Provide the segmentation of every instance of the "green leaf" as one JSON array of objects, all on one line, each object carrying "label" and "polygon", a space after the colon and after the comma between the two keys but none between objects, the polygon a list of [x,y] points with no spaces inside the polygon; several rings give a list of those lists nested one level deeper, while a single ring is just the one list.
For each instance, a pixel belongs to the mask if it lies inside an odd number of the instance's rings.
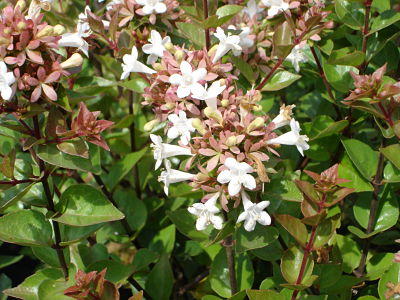
[{"label": "green leaf", "polygon": [[325,124],[321,126],[318,126],[318,121],[316,121],[321,119],[317,117],[313,122],[312,129],[314,134],[311,136],[311,140],[313,141],[317,139],[323,138],[329,136],[340,133],[342,131],[347,127],[349,123],[347,120],[343,120],[329,124]]},{"label": "green leaf", "polygon": [[15,256],[5,255],[0,255],[0,269],[8,266],[18,262],[19,261],[25,256],[21,255]]},{"label": "green leaf", "polygon": [[358,140],[354,139],[348,139],[346,140],[342,140],[342,143],[347,153],[352,161],[356,167],[364,177],[365,179],[370,180],[376,174],[378,166],[378,156],[377,152],[373,150],[370,146]]},{"label": "green leaf", "polygon": [[149,249],[160,254],[166,253],[171,254],[174,247],[176,230],[175,225],[172,224],[158,231],[155,236],[151,239],[151,241],[149,245]]},{"label": "green leaf", "polygon": [[400,12],[398,12],[394,10],[387,10],[377,16],[377,17],[373,18],[371,27],[369,32],[368,35],[370,35],[393,24],[399,21],[400,21]]},{"label": "green leaf", "polygon": [[132,190],[124,189],[118,189],[113,193],[113,198],[117,204],[118,208],[123,212],[132,230],[139,230],[145,225],[147,218],[147,209],[144,201],[139,199]]},{"label": "green leaf", "polygon": [[[283,276],[287,282],[291,284],[295,284],[299,275],[304,255],[304,251],[296,246],[292,246],[292,247],[286,250],[283,255],[281,261],[281,271]],[[313,272],[314,262],[309,256],[307,260],[303,277],[301,284],[305,284],[310,278]]]},{"label": "green leaf", "polygon": [[179,232],[180,232],[189,238],[196,241],[202,242],[208,240],[209,236],[205,233],[201,231],[196,230],[195,226],[196,218],[185,209],[179,209],[171,212],[167,212],[167,214],[170,219],[176,226]]},{"label": "green leaf", "polygon": [[58,149],[56,145],[42,145],[37,147],[37,154],[39,158],[48,163],[57,166],[68,169],[71,169],[83,171],[91,171],[92,167],[91,160],[80,157],[67,154],[62,152]]},{"label": "green leaf", "polygon": [[253,83],[255,79],[254,73],[250,64],[249,64],[239,57],[237,57],[233,56],[231,59],[233,64],[237,67],[243,76],[251,83]]},{"label": "green leaf", "polygon": [[150,273],[147,279],[145,286],[146,291],[148,292],[153,299],[166,300],[170,299],[170,296],[172,292],[174,277],[167,255],[163,255],[158,262],[154,267]]},{"label": "green leaf", "polygon": [[287,71],[281,71],[276,73],[275,73],[265,86],[262,89],[262,91],[277,91],[289,86],[290,85],[297,80],[301,78],[301,75],[291,73]]},{"label": "green leaf", "polygon": [[33,246],[37,245],[41,246],[52,245],[52,229],[48,220],[46,220],[43,214],[39,212],[31,210],[22,210],[8,214],[0,218],[0,240],[11,243],[27,246]]},{"label": "green leaf", "polygon": [[216,15],[220,18],[228,16],[232,16],[240,12],[243,8],[242,6],[238,5],[225,5],[220,7],[219,7],[216,12]]},{"label": "green leaf", "polygon": [[314,274],[318,275],[318,279],[316,283],[315,284],[321,288],[325,288],[329,287],[333,285],[339,280],[342,273],[342,268],[340,264],[335,264],[331,263],[333,264],[316,264],[314,270]]},{"label": "green leaf", "polygon": [[336,0],[335,3],[335,11],[339,19],[346,25],[351,28],[356,30],[360,30],[363,26],[364,22],[364,6],[360,3],[352,1],[344,0]]},{"label": "green leaf", "polygon": [[113,206],[103,194],[102,192],[91,186],[82,184],[77,185],[72,185],[65,190],[62,195],[60,201],[56,207],[56,209],[61,215],[54,218],[56,221],[73,226],[86,226],[100,223],[113,221],[123,219],[124,215],[119,210]]},{"label": "green leaf", "polygon": [[308,234],[306,226],[298,219],[290,215],[275,215],[275,219],[293,236],[300,245],[305,246],[307,242]]},{"label": "green leaf", "polygon": [[[222,248],[214,259],[211,265],[210,276],[210,281],[211,287],[218,295],[222,297],[227,298],[231,296],[231,291],[230,287],[228,267],[226,257],[226,252],[224,248]],[[235,257],[236,275],[239,290],[243,290],[251,287],[253,283],[254,276],[254,272],[253,267],[251,261],[247,255],[244,253]]]},{"label": "green leaf", "polygon": [[60,244],[61,246],[65,246],[73,244],[85,238],[86,238],[101,228],[101,227],[105,224],[101,223],[100,224],[96,224],[88,226],[80,227],[75,226],[63,225],[61,226],[62,232],[63,240]]},{"label": "green leaf", "polygon": [[394,262],[388,270],[382,277],[379,281],[378,286],[378,290],[380,298],[381,299],[386,299],[385,294],[389,288],[387,286],[388,283],[393,283],[395,286],[399,281],[400,283],[400,264],[395,262]]},{"label": "green leaf", "polygon": [[[48,265],[52,267],[61,268],[60,264],[56,250],[48,246],[46,247],[31,247],[33,254],[43,262]],[[64,258],[65,256],[67,261],[69,261],[69,253],[68,248],[63,248]]]},{"label": "green leaf", "polygon": [[87,159],[89,158],[89,148],[85,141],[81,139],[76,139],[57,144],[57,148],[62,152],[73,156],[78,156]]},{"label": "green leaf", "polygon": [[400,169],[400,155],[399,157],[400,149],[400,144],[395,144],[382,148],[379,149],[382,154],[394,165],[399,169]]},{"label": "green leaf", "polygon": [[53,299],[62,300],[71,300],[71,298],[67,296],[64,295],[64,291],[69,287],[72,285],[68,282],[62,281],[46,280],[40,284],[38,292],[38,298],[41,300],[55,300]]},{"label": "green leaf", "polygon": [[349,180],[349,182],[341,184],[341,186],[355,189],[355,192],[371,191],[373,190],[373,186],[365,179],[362,176],[359,172],[354,166],[351,160],[348,155],[344,155],[343,159],[342,160],[339,165],[338,174],[339,174],[339,178],[341,178]]},{"label": "green leaf", "polygon": [[134,271],[136,272],[141,270],[148,266],[151,262],[152,263],[156,262],[159,257],[158,253],[155,252],[145,248],[143,248],[138,250],[135,254],[132,264]]},{"label": "green leaf", "polygon": [[39,286],[45,281],[50,279],[55,280],[62,278],[63,276],[61,269],[47,268],[38,271],[34,274],[25,279],[21,284],[14,288],[8,289],[4,291],[4,294],[13,297],[26,300],[41,300],[38,295]]},{"label": "green leaf", "polygon": [[143,156],[148,150],[147,146],[141,150],[125,155],[122,159],[112,166],[104,180],[106,185],[109,190],[112,190],[127,174],[136,164]]},{"label": "green leaf", "polygon": [[336,237],[336,242],[339,248],[342,258],[342,263],[343,271],[347,273],[352,273],[353,270],[359,265],[361,256],[361,252],[356,242],[350,237],[337,234]]},{"label": "green leaf", "polygon": [[179,22],[180,23],[176,23],[176,25],[183,35],[192,42],[199,47],[202,48],[205,46],[205,38],[204,29],[197,25],[191,23],[187,23]]},{"label": "green leaf", "polygon": [[323,69],[326,76],[327,81],[332,85],[332,87],[341,92],[346,93],[352,88],[353,84],[353,80],[348,71],[352,71],[358,75],[358,69],[352,66],[333,65],[328,63],[324,58],[323,60]]},{"label": "green leaf", "polygon": [[26,183],[20,184],[6,191],[7,192],[2,195],[0,202],[0,212],[4,212],[7,208],[13,205],[17,202],[23,199],[24,197],[31,189],[36,183],[36,182],[32,183]]},{"label": "green leaf", "polygon": [[343,48],[341,49],[332,51],[330,56],[328,60],[328,63],[334,65],[356,66],[357,66],[363,63],[365,58],[365,54],[364,53],[360,51],[355,51],[351,52],[350,53],[348,48]]},{"label": "green leaf", "polygon": [[134,270],[132,265],[124,265],[123,263],[113,260],[101,260],[95,262],[88,266],[88,271],[97,271],[99,272],[106,268],[107,268],[107,271],[105,276],[106,280],[108,280],[116,284],[124,282],[125,280],[131,276]]},{"label": "green leaf", "polygon": [[281,295],[275,291],[271,290],[246,290],[246,293],[249,299],[250,300],[285,300],[285,296]]},{"label": "green leaf", "polygon": [[137,93],[143,93],[145,88],[149,86],[149,84],[147,81],[140,77],[139,77],[126,81],[119,82],[118,85],[127,89],[133,91]]},{"label": "green leaf", "polygon": [[277,229],[271,226],[265,226],[257,225],[253,231],[249,232],[246,231],[243,226],[237,229],[235,233],[235,248],[237,253],[239,254],[248,250],[256,249],[261,248],[268,245],[274,241],[278,238],[279,234]]},{"label": "green leaf", "polygon": [[386,272],[391,266],[393,262],[394,254],[395,253],[375,253],[368,261],[366,267],[367,275],[369,280],[375,280],[381,278],[384,272]]}]

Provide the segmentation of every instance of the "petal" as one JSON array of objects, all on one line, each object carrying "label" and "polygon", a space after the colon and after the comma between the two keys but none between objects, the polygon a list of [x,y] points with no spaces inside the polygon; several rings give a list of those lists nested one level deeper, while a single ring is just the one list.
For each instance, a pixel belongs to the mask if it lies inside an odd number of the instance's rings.
[{"label": "petal", "polygon": [[190,95],[190,87],[182,86],[180,85],[177,90],[177,96],[181,99],[182,99]]},{"label": "petal", "polygon": [[154,7],[146,4],[142,9],[144,15],[149,15],[153,13],[154,9]]},{"label": "petal", "polygon": [[237,177],[233,178],[232,178],[228,185],[228,191],[230,196],[234,196],[238,194],[240,191],[242,186],[241,185]]},{"label": "petal", "polygon": [[297,144],[299,136],[298,134],[292,131],[291,131],[278,136],[278,137],[267,141],[267,144],[276,144],[293,145]]},{"label": "petal", "polygon": [[135,61],[137,60],[138,56],[138,52],[136,47],[134,45],[131,52],[131,54],[132,60]]},{"label": "petal", "polygon": [[263,210],[270,205],[270,202],[268,201],[264,201],[260,202],[256,204],[257,208],[260,208],[258,209]]},{"label": "petal", "polygon": [[244,162],[242,162],[238,164],[238,169],[239,169],[247,173],[250,173],[254,172],[254,169],[248,164]]},{"label": "petal", "polygon": [[217,177],[217,181],[222,184],[226,184],[226,183],[230,182],[231,178],[231,174],[229,170],[223,170]]},{"label": "petal", "polygon": [[137,61],[133,64],[132,69],[132,71],[135,72],[148,74],[152,74],[157,73],[157,72],[148,67],[144,64],[138,61]]},{"label": "petal", "polygon": [[192,66],[186,61],[182,61],[180,65],[180,69],[182,73],[182,74],[191,76],[192,74]]},{"label": "petal", "polygon": [[270,225],[271,223],[271,218],[267,212],[263,211],[264,212],[261,212],[259,219],[256,221],[262,225]]},{"label": "petal", "polygon": [[200,68],[196,70],[192,73],[192,78],[193,78],[195,82],[197,82],[204,79],[205,78],[207,74],[207,70],[204,68]]},{"label": "petal", "polygon": [[5,73],[8,71],[7,68],[6,63],[5,65],[4,61],[0,61],[0,72],[4,74]]},{"label": "petal", "polygon": [[216,52],[212,61],[214,63],[215,63],[223,57],[230,49],[225,46],[227,45],[220,43],[217,48]]},{"label": "petal", "polygon": [[223,221],[222,217],[218,216],[213,216],[210,218],[211,223],[213,224],[214,228],[218,230],[222,229],[223,225]]},{"label": "petal", "polygon": [[239,223],[247,219],[248,215],[249,214],[245,211],[241,213],[238,218],[236,223]]},{"label": "petal", "polygon": [[244,224],[244,227],[246,231],[252,231],[254,230],[256,225],[256,221],[252,218],[247,218]]},{"label": "petal", "polygon": [[205,230],[207,226],[207,218],[203,217],[199,217],[196,222],[196,228],[198,231]]},{"label": "petal", "polygon": [[179,136],[179,132],[176,127],[173,127],[169,128],[169,129],[167,133],[167,137],[171,139],[174,139],[178,137]]},{"label": "petal", "polygon": [[234,170],[232,169],[237,169],[239,164],[238,163],[234,158],[230,157],[229,157],[225,159],[224,165],[228,168]]},{"label": "petal", "polygon": [[179,74],[174,74],[169,77],[169,82],[172,84],[178,85],[183,81],[183,77]]},{"label": "petal", "polygon": [[157,3],[155,6],[155,11],[159,14],[166,12],[167,8],[165,4],[163,3]]},{"label": "petal", "polygon": [[151,44],[145,44],[144,46],[143,44],[142,51],[146,54],[151,54],[153,51],[154,46]]},{"label": "petal", "polygon": [[253,176],[247,174],[243,176],[242,182],[245,188],[252,190],[256,188],[256,182]]},{"label": "petal", "polygon": [[5,100],[10,100],[12,95],[12,89],[8,86],[6,85],[1,87],[1,97]]},{"label": "petal", "polygon": [[156,170],[161,166],[162,162],[162,158],[161,158],[157,159],[157,160],[155,164],[155,170]]},{"label": "petal", "polygon": [[[204,99],[201,99],[201,95],[204,95],[205,90],[203,86],[202,85],[198,83],[195,83],[190,85],[190,89],[191,93],[199,96],[200,98],[200,100],[202,100]],[[198,99],[199,99],[199,98],[195,98]]]},{"label": "petal", "polygon": [[180,119],[179,118],[177,114],[171,114],[168,116],[168,120],[173,123],[175,124],[175,123],[179,122]]},{"label": "petal", "polygon": [[162,39],[160,34],[159,32],[155,30],[151,30],[151,43],[157,45],[162,43]]}]

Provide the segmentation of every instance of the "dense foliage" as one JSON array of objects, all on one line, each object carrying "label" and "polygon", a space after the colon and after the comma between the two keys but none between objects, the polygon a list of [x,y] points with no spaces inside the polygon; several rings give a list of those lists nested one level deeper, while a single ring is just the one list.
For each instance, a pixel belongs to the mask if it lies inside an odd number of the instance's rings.
[{"label": "dense foliage", "polygon": [[0,299],[52,300],[75,299],[161,299],[242,299],[291,300],[398,299],[400,295],[399,207],[400,175],[400,5],[397,0],[105,0],[2,0],[0,7]]}]

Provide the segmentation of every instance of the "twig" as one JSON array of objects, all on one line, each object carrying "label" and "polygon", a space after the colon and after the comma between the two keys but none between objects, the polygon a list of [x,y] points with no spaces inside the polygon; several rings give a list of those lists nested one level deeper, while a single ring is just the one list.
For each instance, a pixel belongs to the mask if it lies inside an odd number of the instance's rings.
[{"label": "twig", "polygon": [[233,246],[233,241],[232,236],[227,236],[224,240],[223,244],[226,250],[227,263],[229,272],[229,276],[231,291],[232,296],[238,292],[237,280],[236,278],[235,265],[235,258]]},{"label": "twig", "polygon": [[152,299],[152,298],[140,285],[133,277],[129,277],[128,280],[128,282],[132,284],[138,291],[142,291],[143,292],[143,296],[147,299]]},{"label": "twig", "polygon": [[[54,234],[54,243],[53,247],[56,251],[64,277],[67,282],[68,278],[68,268],[65,257],[63,251],[63,247],[60,246],[61,240],[61,235],[60,228],[58,222],[54,220],[49,220],[53,228]],[[48,210],[55,213],[55,207],[52,194],[49,187],[48,178],[49,175],[47,174],[45,164],[40,158],[36,156],[38,160],[40,172],[44,174],[41,180],[46,197],[48,204]],[[38,117],[34,115],[33,119],[35,136],[37,139],[41,139],[40,127],[39,126]]]},{"label": "twig", "polygon": [[38,180],[32,179],[25,179],[21,180],[16,180],[4,181],[0,181],[0,185],[11,185],[13,186],[24,183],[29,183],[37,181]]},{"label": "twig", "polygon": [[[210,48],[210,32],[209,28],[206,28],[205,31],[205,38],[207,52]],[[205,21],[208,17],[208,0],[203,0],[203,7],[204,15],[204,19]]]},{"label": "twig", "polygon": [[23,127],[25,127],[32,136],[35,134],[34,132],[26,122],[18,117],[17,113],[13,112],[12,114],[18,121]]},{"label": "twig", "polygon": [[[379,203],[379,192],[381,183],[384,164],[384,157],[382,153],[380,153],[379,156],[378,168],[375,176],[372,182],[374,188],[373,193],[373,197],[371,202],[370,211],[366,233],[367,235],[372,232],[375,224]],[[362,253],[359,266],[355,272],[354,272],[357,277],[362,277],[365,271],[366,261],[369,249],[370,243],[370,238],[365,238],[363,244]]]},{"label": "twig", "polygon": [[365,0],[364,4],[365,6],[365,11],[364,26],[362,32],[363,36],[362,43],[362,51],[365,55],[365,57],[364,61],[359,67],[360,74],[363,74],[365,71],[367,66],[367,62],[366,55],[367,45],[369,29],[370,10],[371,8],[372,0]]}]

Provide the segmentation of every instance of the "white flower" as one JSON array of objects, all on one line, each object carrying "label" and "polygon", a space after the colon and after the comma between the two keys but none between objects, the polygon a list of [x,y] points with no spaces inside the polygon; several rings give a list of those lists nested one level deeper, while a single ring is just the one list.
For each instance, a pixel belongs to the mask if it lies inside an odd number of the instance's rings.
[{"label": "white flower", "polygon": [[165,46],[166,44],[171,42],[171,41],[170,37],[166,36],[163,40],[160,34],[160,33],[155,30],[151,30],[151,37],[148,41],[151,43],[149,44],[145,44],[142,48],[143,52],[147,54],[149,54],[149,56],[147,60],[147,64],[152,64],[156,61],[158,57],[162,58],[164,53],[166,50]]},{"label": "white flower", "polygon": [[140,5],[143,5],[142,9],[144,14],[147,15],[154,14],[152,13],[159,14],[166,12],[167,8],[167,7],[163,2],[163,0],[136,0],[136,3]]},{"label": "white flower", "polygon": [[299,72],[300,70],[299,62],[300,63],[307,62],[307,58],[303,50],[304,46],[296,45],[292,50],[291,52],[286,58],[287,61],[291,62],[296,72]]},{"label": "white flower", "polygon": [[271,17],[272,17],[278,14],[282,11],[286,10],[289,8],[289,4],[283,0],[262,0],[262,3],[267,7],[269,7],[268,12],[268,16]]},{"label": "white flower", "polygon": [[220,42],[218,46],[214,57],[212,61],[214,63],[218,61],[220,59],[227,53],[231,50],[234,52],[234,55],[237,55],[241,53],[242,49],[240,45],[240,37],[237,35],[233,35],[229,33],[228,32],[228,36],[224,33],[223,29],[217,26],[216,33],[213,35],[218,38]]},{"label": "white flower", "polygon": [[270,201],[263,201],[256,204],[251,202],[248,194],[244,191],[241,192],[243,206],[245,210],[238,216],[237,223],[239,223],[245,220],[244,227],[246,231],[253,231],[255,228],[257,222],[262,225],[271,225],[271,218],[268,213],[263,210],[270,205]]},{"label": "white flower", "polygon": [[153,74],[157,72],[153,70],[137,60],[138,56],[138,52],[136,47],[134,46],[133,46],[131,54],[125,54],[123,57],[123,65],[122,63],[123,72],[121,76],[121,80],[122,80],[126,79],[129,75],[131,72],[140,73]]},{"label": "white flower", "polygon": [[220,195],[220,193],[216,193],[205,203],[196,203],[189,207],[188,210],[190,213],[197,216],[196,229],[200,231],[206,229],[208,225],[212,224],[214,228],[219,230],[222,229],[223,221],[222,217],[218,216],[214,216],[221,210],[216,206],[216,202]]},{"label": "white flower", "polygon": [[176,183],[184,181],[191,180],[195,178],[195,176],[196,175],[185,172],[173,169],[171,169],[171,165],[170,161],[166,160],[165,159],[165,164],[166,170],[162,172],[158,178],[158,181],[164,183],[164,191],[166,195],[168,195],[169,189],[169,185],[173,183]]},{"label": "white flower", "polygon": [[[243,28],[240,28],[241,32],[239,35],[240,40],[239,45],[242,49],[242,50],[232,50],[233,54],[236,56],[240,55],[242,51],[243,50],[250,48],[254,45],[254,41],[248,37],[251,32],[251,31],[250,27],[242,27]],[[237,30],[235,26],[233,25],[231,25],[227,28],[233,30]]]},{"label": "white flower", "polygon": [[111,2],[107,3],[106,8],[107,11],[112,10],[114,5],[122,4],[122,1],[120,0],[112,0]]},{"label": "white flower", "polygon": [[177,74],[173,74],[169,79],[170,84],[179,85],[177,91],[177,96],[182,99],[188,96],[192,93],[197,93],[202,90],[202,85],[198,82],[204,79],[207,74],[207,70],[204,68],[200,68],[194,71],[192,70],[192,66],[187,61],[181,61],[180,68],[182,75]]},{"label": "white flower", "polygon": [[283,134],[279,136],[278,137],[267,141],[267,144],[276,144],[291,145],[295,145],[302,156],[304,156],[303,150],[309,150],[309,146],[306,142],[310,140],[309,139],[306,135],[301,135],[299,134],[301,130],[298,122],[293,118],[292,118],[290,122],[291,131]]},{"label": "white flower", "polygon": [[168,144],[166,143],[162,143],[162,138],[159,136],[150,133],[150,137],[152,141],[151,147],[153,148],[154,154],[154,159],[156,160],[155,169],[156,170],[159,168],[162,163],[163,160],[170,157],[181,155],[192,155],[191,151],[189,148],[185,148],[180,146]]},{"label": "white flower", "polygon": [[15,77],[13,73],[14,72],[8,72],[6,64],[2,61],[0,61],[0,91],[1,97],[5,100],[10,100],[12,96],[13,92],[11,87],[10,87],[15,81]]},{"label": "white flower", "polygon": [[219,80],[213,82],[210,87],[207,88],[207,85],[198,90],[196,90],[192,97],[196,99],[203,100],[206,102],[207,106],[212,108],[217,111],[217,97],[224,91],[226,87],[225,85],[221,86]]},{"label": "white flower", "polygon": [[181,141],[183,145],[187,145],[191,139],[191,132],[195,132],[195,128],[192,125],[192,119],[187,119],[186,114],[184,111],[179,111],[179,115],[173,114],[168,115],[168,120],[173,123],[173,126],[169,128],[167,134],[168,138],[173,139],[178,138],[176,137],[180,136],[180,141]]},{"label": "white flower", "polygon": [[272,121],[275,124],[275,128],[273,129],[277,129],[284,126],[289,125],[290,122],[292,118],[292,109],[296,106],[294,105],[287,105],[289,106],[282,105],[280,109],[279,115],[275,117]]},{"label": "white flower", "polygon": [[220,184],[225,184],[229,182],[228,191],[230,196],[234,196],[238,194],[243,186],[251,190],[255,189],[256,185],[256,182],[253,176],[248,174],[254,172],[254,170],[251,166],[244,162],[239,163],[233,158],[227,157],[224,164],[228,169],[223,171],[218,175],[217,180]]},{"label": "white flower", "polygon": [[256,2],[255,0],[249,0],[245,8],[242,9],[243,13],[247,14],[251,19],[259,13],[263,11],[263,8],[260,8]]}]

